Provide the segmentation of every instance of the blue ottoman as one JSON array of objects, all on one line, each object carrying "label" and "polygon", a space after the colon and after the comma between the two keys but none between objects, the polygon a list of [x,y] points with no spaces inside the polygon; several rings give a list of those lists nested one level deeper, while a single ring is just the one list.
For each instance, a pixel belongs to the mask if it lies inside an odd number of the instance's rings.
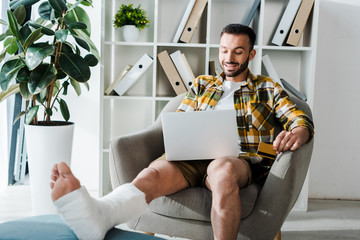
[{"label": "blue ottoman", "polygon": [[[76,240],[77,238],[73,231],[69,228],[59,215],[41,215],[7,222],[0,224],[0,239],[13,240],[40,240],[44,239],[49,240]],[[127,240],[137,239],[146,240],[158,240],[163,239],[149,235],[113,228],[106,234],[105,239],[108,240],[122,239]]]}]

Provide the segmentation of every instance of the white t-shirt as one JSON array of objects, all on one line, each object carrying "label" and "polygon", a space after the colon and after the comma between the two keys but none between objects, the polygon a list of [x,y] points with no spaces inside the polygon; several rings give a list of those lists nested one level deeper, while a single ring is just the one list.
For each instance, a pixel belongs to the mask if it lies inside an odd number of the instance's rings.
[{"label": "white t-shirt", "polygon": [[240,87],[242,83],[240,82],[236,82],[228,81],[224,80],[223,85],[224,92],[217,104],[215,105],[214,110],[225,110],[234,109],[234,92],[238,90]]},{"label": "white t-shirt", "polygon": [[[228,81],[224,80],[223,85],[224,92],[220,99],[213,109],[214,110],[225,110],[234,109],[234,92],[238,90],[240,87],[242,83],[240,82],[236,82]],[[241,149],[240,142],[240,138],[238,138],[239,149],[239,153],[244,153]]]}]

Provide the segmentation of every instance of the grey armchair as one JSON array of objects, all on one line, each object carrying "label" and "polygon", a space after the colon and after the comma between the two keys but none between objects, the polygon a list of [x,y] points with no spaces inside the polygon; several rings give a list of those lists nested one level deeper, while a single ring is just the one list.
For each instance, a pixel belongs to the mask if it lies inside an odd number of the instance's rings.
[{"label": "grey armchair", "polygon": [[[253,184],[240,191],[243,208],[242,219],[238,239],[266,240],[273,239],[279,231],[285,219],[295,203],[303,184],[309,165],[313,147],[313,139],[296,151],[279,154],[263,187]],[[190,188],[171,195],[159,198],[150,203],[147,212],[137,220],[128,223],[128,227],[137,230],[185,238],[204,240],[213,239],[210,217],[211,199],[211,192],[203,188]],[[133,134],[118,137],[111,142],[110,151],[110,171],[112,187],[115,188],[122,184],[132,181],[142,169],[146,168],[152,161],[162,155],[164,151],[163,140],[160,117],[156,122],[148,128]],[[168,103],[162,111],[176,111],[184,95],[179,95]],[[310,109],[306,103],[296,98],[292,98],[299,108],[311,115]],[[277,133],[281,131],[280,124],[276,128]]]}]

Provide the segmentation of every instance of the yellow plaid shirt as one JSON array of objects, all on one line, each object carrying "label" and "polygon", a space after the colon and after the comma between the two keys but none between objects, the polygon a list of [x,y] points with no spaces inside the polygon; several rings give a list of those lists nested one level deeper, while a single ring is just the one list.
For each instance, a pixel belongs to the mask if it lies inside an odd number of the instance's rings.
[{"label": "yellow plaid shirt", "polygon": [[[314,134],[313,123],[306,113],[298,109],[288,98],[287,94],[278,83],[274,82],[271,78],[259,75],[255,76],[249,71],[247,79],[234,94],[234,107],[237,113],[237,121],[241,150],[246,153],[239,156],[249,159],[253,163],[259,163],[264,159],[256,154],[259,142],[272,143],[274,140],[274,125],[275,121],[279,120],[285,130],[290,131],[296,127],[301,126],[309,129],[312,135]],[[211,76],[200,76],[195,79],[191,88],[182,101],[177,111],[179,112],[188,111],[201,111],[212,110],[223,94],[223,72],[218,78]]]}]

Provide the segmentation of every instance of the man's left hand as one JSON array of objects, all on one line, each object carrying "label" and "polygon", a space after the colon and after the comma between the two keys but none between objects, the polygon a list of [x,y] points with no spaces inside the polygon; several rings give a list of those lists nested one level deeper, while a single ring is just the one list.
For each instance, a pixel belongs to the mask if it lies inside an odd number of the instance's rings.
[{"label": "man's left hand", "polygon": [[284,152],[289,150],[293,151],[297,149],[301,146],[309,139],[310,135],[310,133],[308,129],[303,127],[297,127],[295,128],[289,132],[284,130],[279,134],[278,135],[273,143],[274,150],[279,154],[280,152]]}]

